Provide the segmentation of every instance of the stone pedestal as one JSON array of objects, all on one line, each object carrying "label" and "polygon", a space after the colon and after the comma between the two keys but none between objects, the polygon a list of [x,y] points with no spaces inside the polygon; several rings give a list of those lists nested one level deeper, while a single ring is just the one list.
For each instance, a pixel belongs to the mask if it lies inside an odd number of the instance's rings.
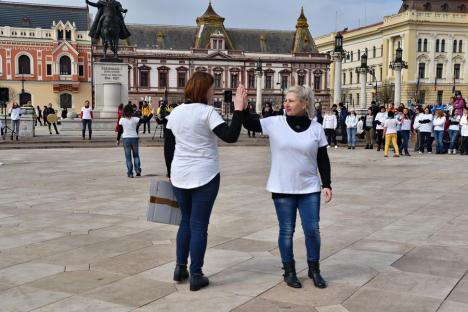
[{"label": "stone pedestal", "polygon": [[96,62],[93,67],[95,90],[95,119],[108,118],[116,119],[117,110],[120,103],[127,104],[128,102],[128,64],[124,63],[110,62]]},{"label": "stone pedestal", "polygon": [[[35,122],[34,109],[32,108],[22,108],[22,113],[20,121],[20,129],[19,136],[22,137],[34,137],[35,135]],[[7,127],[11,128],[11,120],[9,116],[7,114],[6,119],[6,125],[5,122],[5,115],[1,114],[0,118],[4,126],[9,126]],[[7,136],[11,136],[11,131],[12,130],[8,129]]]}]

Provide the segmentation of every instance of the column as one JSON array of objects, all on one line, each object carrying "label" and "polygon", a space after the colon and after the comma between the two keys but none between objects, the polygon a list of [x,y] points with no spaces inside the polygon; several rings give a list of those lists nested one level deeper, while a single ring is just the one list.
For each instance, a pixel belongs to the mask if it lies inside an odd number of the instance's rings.
[{"label": "column", "polygon": [[256,112],[259,114],[261,114],[262,110],[262,79],[263,75],[262,72],[257,71],[256,74]]},{"label": "column", "polygon": [[335,68],[334,95],[334,99],[333,104],[337,104],[337,105],[341,102],[342,90],[342,80],[341,82],[342,76],[342,60],[343,56],[340,54],[335,54],[334,61]]},{"label": "column", "polygon": [[395,107],[398,107],[400,105],[401,101],[401,75],[402,67],[397,65],[394,69],[395,73],[395,90],[394,101]]},{"label": "column", "polygon": [[367,96],[366,92],[367,76],[367,68],[362,68],[359,70],[360,80],[360,107],[361,109],[365,109],[367,106]]}]

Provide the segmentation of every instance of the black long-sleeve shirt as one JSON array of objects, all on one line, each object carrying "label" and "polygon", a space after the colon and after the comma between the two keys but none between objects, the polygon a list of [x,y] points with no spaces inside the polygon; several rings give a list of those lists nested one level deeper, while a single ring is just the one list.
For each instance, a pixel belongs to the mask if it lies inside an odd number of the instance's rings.
[{"label": "black long-sleeve shirt", "polygon": [[[322,188],[331,188],[331,167],[330,162],[327,151],[327,147],[318,147],[317,161],[317,165],[320,175],[322,182]],[[307,130],[311,124],[311,120],[306,116],[287,116],[286,119],[289,126],[296,132],[302,132]],[[262,132],[261,124],[259,119],[252,118],[248,111],[245,110],[244,113],[243,124],[245,128],[251,131]],[[273,198],[277,197],[286,196],[286,194],[281,194],[273,193]]]},{"label": "black long-sleeve shirt", "polygon": [[[238,140],[242,126],[243,113],[240,111],[234,111],[233,117],[230,126],[225,122],[212,129],[216,136],[227,143],[234,143]],[[170,177],[171,165],[174,157],[175,147],[176,142],[175,137],[170,129],[165,128],[164,135],[164,153],[167,171],[167,177]]]}]

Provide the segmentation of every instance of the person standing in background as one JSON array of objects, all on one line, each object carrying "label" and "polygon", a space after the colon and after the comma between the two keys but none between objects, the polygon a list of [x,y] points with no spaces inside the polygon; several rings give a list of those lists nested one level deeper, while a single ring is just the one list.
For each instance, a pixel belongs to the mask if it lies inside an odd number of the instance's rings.
[{"label": "person standing in background", "polygon": [[460,121],[461,131],[462,142],[462,146],[461,155],[468,155],[468,107],[465,107],[463,116],[462,117]]},{"label": "person standing in background", "polygon": [[128,105],[124,108],[122,117],[119,121],[119,125],[122,126],[122,136],[125,155],[127,170],[127,174],[128,178],[134,178],[133,171],[134,169],[137,176],[141,176],[141,163],[139,155],[139,140],[137,128],[141,119],[133,116],[134,108],[130,105]]},{"label": "person standing in background", "polygon": [[85,101],[85,105],[86,106],[82,107],[80,115],[82,122],[82,139],[85,140],[86,131],[86,127],[88,128],[89,136],[89,140],[91,140],[92,134],[92,129],[93,111],[88,100]]},{"label": "person standing in background", "polygon": [[147,133],[146,132],[146,128],[148,128],[148,133],[151,133],[150,124],[151,124],[151,120],[153,116],[151,107],[150,106],[147,102],[144,102],[142,109],[142,114],[141,123],[143,123],[144,127],[143,134]]},{"label": "person standing in background", "polygon": [[453,107],[457,115],[461,117],[463,115],[463,111],[466,105],[466,102],[462,95],[463,94],[459,91],[456,91],[455,94],[455,99],[453,102]]},{"label": "person standing in background", "polygon": [[394,150],[395,148],[395,153],[394,157],[399,157],[400,155],[399,148],[397,142],[397,131],[398,125],[400,122],[394,118],[396,116],[395,115],[394,111],[389,111],[387,117],[387,118],[384,123],[385,146],[384,151],[384,157],[388,157],[388,152],[390,144],[390,142],[392,143]]},{"label": "person standing in background", "polygon": [[357,130],[358,118],[355,111],[351,109],[351,113],[346,117],[345,123],[347,127],[347,133],[348,149],[355,149],[356,143],[356,134]]},{"label": "person standing in background", "polygon": [[40,106],[36,106],[35,109],[35,127],[36,125],[37,127],[38,121],[41,126],[43,125],[42,122],[42,112],[40,108]]},{"label": "person standing in background", "polygon": [[[120,105],[119,103],[117,114],[117,120],[115,128],[115,132],[117,132],[117,134],[116,145],[119,146],[122,133],[123,133],[123,129],[119,122],[123,115],[124,106],[122,102]],[[130,103],[129,105],[131,106]]]},{"label": "person standing in background", "polygon": [[448,130],[449,134],[450,142],[448,153],[449,154],[457,154],[457,145],[458,137],[460,130],[460,126],[461,116],[457,115],[455,110],[453,110],[451,115],[449,119],[449,126]]},{"label": "person standing in background", "polygon": [[377,146],[377,151],[381,150],[383,146],[384,130],[384,125],[385,121],[387,118],[387,113],[384,105],[380,107],[380,112],[376,114],[375,120],[377,136],[377,142],[378,148]]},{"label": "person standing in background", "polygon": [[336,137],[336,131],[338,124],[338,122],[336,116],[333,112],[334,111],[327,111],[323,119],[323,126],[328,143],[328,147],[332,146],[332,143],[334,145],[335,149],[338,148]]},{"label": "person standing in background", "polygon": [[20,140],[19,139],[20,126],[21,110],[21,109],[15,101],[14,101],[8,113],[10,115],[11,121],[11,130],[12,130],[11,135],[11,139],[12,141],[15,134],[16,136],[16,141]]},{"label": "person standing in background", "polygon": [[348,143],[347,132],[346,119],[348,115],[348,111],[347,108],[342,104],[344,103],[339,103],[339,110],[340,108],[339,115],[339,120],[341,132],[342,139],[341,142],[342,144],[346,144]]},{"label": "person standing in background", "polygon": [[372,108],[370,107],[367,111],[367,115],[365,116],[364,123],[364,129],[365,133],[366,145],[365,149],[373,149],[374,127],[373,129],[374,121],[374,117]]},{"label": "person standing in background", "polygon": [[436,142],[436,154],[444,154],[445,150],[443,141],[445,122],[446,124],[446,119],[445,114],[443,110],[436,110],[435,115],[435,117],[433,121],[434,131],[434,135]]},{"label": "person standing in background", "polygon": [[400,146],[400,153],[405,153],[405,156],[410,156],[408,149],[409,139],[410,138],[412,122],[409,110],[405,108],[404,107],[402,115],[400,119],[401,123],[400,131],[402,139],[402,142]]}]

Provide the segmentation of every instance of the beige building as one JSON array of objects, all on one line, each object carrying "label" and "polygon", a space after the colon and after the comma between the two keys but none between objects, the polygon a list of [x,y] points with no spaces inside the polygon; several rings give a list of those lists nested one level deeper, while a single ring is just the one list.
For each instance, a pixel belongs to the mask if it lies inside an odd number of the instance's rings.
[{"label": "beige building", "polygon": [[[368,65],[373,71],[367,75],[366,95],[368,104],[373,100],[382,103],[388,103],[393,101],[395,71],[389,68],[390,64],[395,58],[395,52],[398,47],[403,48],[403,60],[407,62],[408,68],[402,71],[401,101],[405,104],[413,104],[417,103],[432,104],[439,100],[445,103],[449,101],[453,90],[460,90],[466,97],[468,93],[468,69],[465,62],[468,58],[468,1],[411,1],[404,1],[398,14],[384,17],[383,22],[356,29],[341,31],[344,38],[343,47],[347,53],[342,65],[342,72],[341,77],[335,77],[333,63],[330,72],[330,81],[328,85],[333,88],[335,79],[342,79],[342,101],[352,107],[359,107],[360,87],[359,74],[355,71],[361,64],[361,57],[365,52],[368,57]],[[320,52],[325,53],[333,51],[336,33],[331,33],[314,39]]]}]

